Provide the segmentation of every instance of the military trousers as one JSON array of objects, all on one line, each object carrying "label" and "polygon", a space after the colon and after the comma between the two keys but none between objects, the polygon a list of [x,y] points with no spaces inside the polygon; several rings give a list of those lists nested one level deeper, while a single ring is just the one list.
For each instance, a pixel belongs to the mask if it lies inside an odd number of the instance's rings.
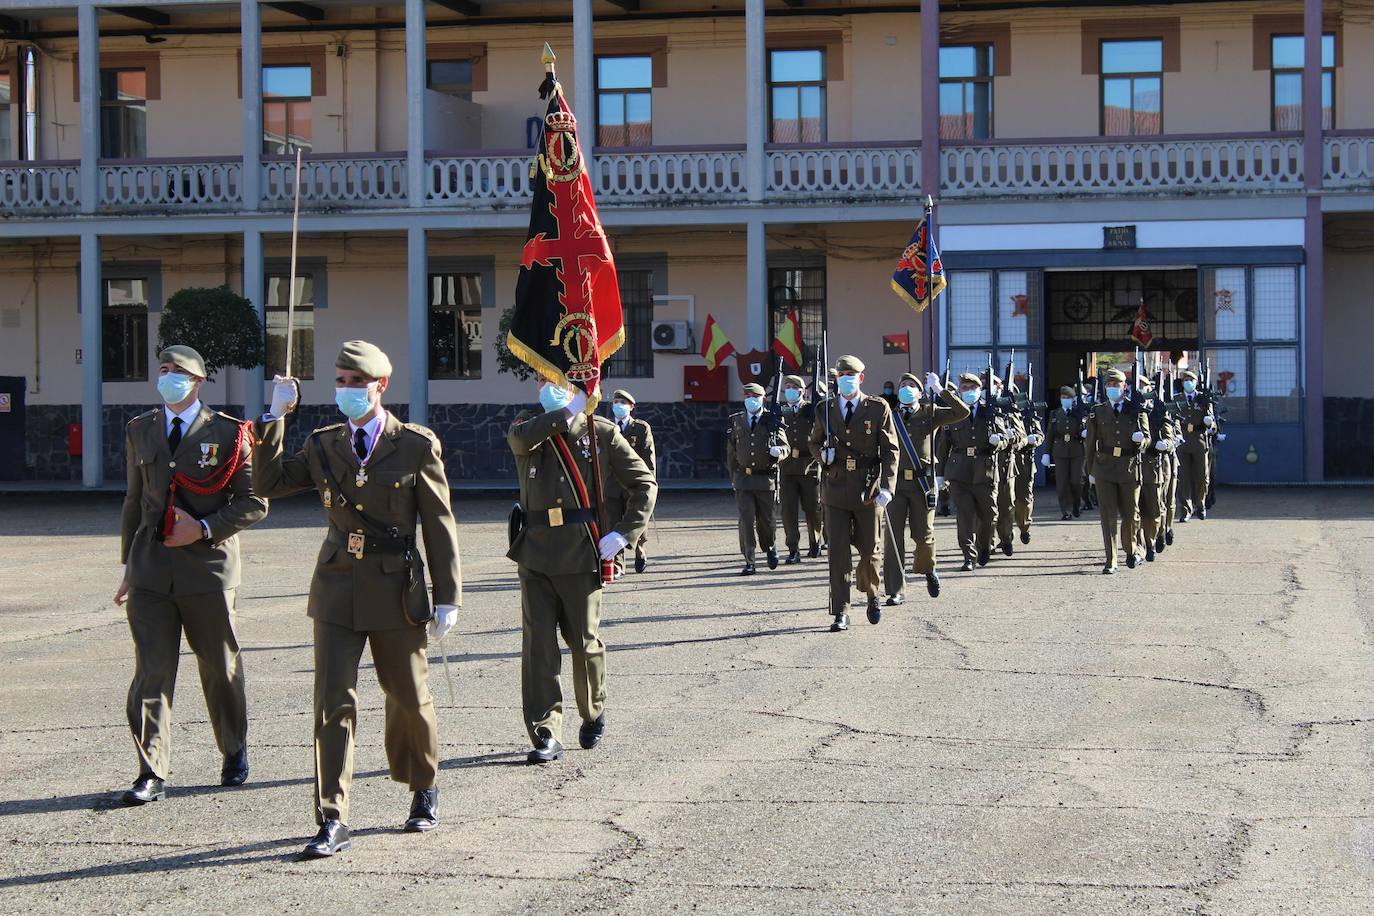
[{"label": "military trousers", "polygon": [[739,518],[738,525],[740,551],[747,563],[754,563],[756,547],[760,546],[766,551],[775,547],[775,498],[772,490],[762,489],[757,490],[737,489],[735,493]]},{"label": "military trousers", "polygon": [[1205,450],[1195,452],[1179,452],[1179,478],[1178,489],[1181,500],[1181,510],[1186,514],[1195,513],[1204,507],[1208,483],[1208,466],[1209,456]]},{"label": "military trousers", "polygon": [[1165,456],[1161,463],[1164,479],[1162,496],[1164,505],[1164,513],[1163,526],[1165,532],[1172,532],[1174,524],[1177,508],[1178,460],[1176,455],[1171,452]]},{"label": "military trousers", "polygon": [[1161,458],[1157,465],[1147,460],[1143,463],[1142,478],[1138,499],[1140,526],[1139,535],[1143,536],[1145,544],[1152,543],[1161,531],[1164,512],[1163,488],[1166,460]]},{"label": "military trousers", "polygon": [[1055,473],[1056,493],[1061,514],[1071,514],[1080,506],[1083,494],[1083,484],[1084,480],[1083,469],[1084,457],[1070,458],[1055,458]]},{"label": "military trousers", "polygon": [[129,595],[126,611],[135,651],[135,669],[127,700],[127,718],[140,763],[140,772],[167,779],[171,769],[173,699],[183,631],[197,662],[201,684],[217,745],[224,756],[235,755],[246,746],[247,723],[245,681],[234,618],[235,590],[171,596],[135,587]]},{"label": "military trousers", "polygon": [[[607,519],[611,528],[616,527],[625,514],[628,502],[624,494],[614,497],[609,497],[605,500]],[[633,547],[635,558],[646,557],[645,545],[647,544],[647,534],[648,530],[647,525],[644,532]],[[627,548],[616,555],[614,562],[616,571],[623,573],[625,568],[625,557]]]},{"label": "military trousers", "polygon": [[892,540],[884,539],[883,581],[885,593],[889,595],[902,594],[907,551],[906,536],[910,531],[914,553],[913,572],[921,576],[935,570],[934,508],[927,508],[927,498],[923,492],[898,490],[885,510],[892,534]]},{"label": "military trousers", "polygon": [[523,716],[531,743],[536,743],[538,730],[547,729],[556,739],[561,737],[563,713],[559,632],[571,651],[574,694],[579,713],[586,722],[597,719],[603,711],[606,698],[605,646],[598,635],[603,594],[597,572],[551,575],[522,568],[519,573],[522,608],[522,659],[521,680]]},{"label": "military trousers", "polygon": [[1030,529],[1034,507],[1034,486],[1035,476],[1034,453],[1017,456],[1018,464],[1015,485],[1015,523],[1022,533]]},{"label": "military trousers", "polygon": [[994,483],[967,484],[954,481],[949,483],[957,519],[957,531],[961,552],[965,560],[976,562],[980,552],[989,552],[994,531],[997,527],[998,509]]},{"label": "military trousers", "polygon": [[1005,473],[999,474],[995,524],[995,528],[999,543],[1009,543],[1013,540],[1015,520],[1014,507],[1018,473],[1014,471],[1014,459],[1007,463],[1012,467]]},{"label": "military trousers", "polygon": [[809,546],[816,545],[820,541],[823,521],[820,499],[820,481],[818,475],[788,474],[782,476],[780,493],[782,522],[786,546],[789,551],[799,551],[801,542],[800,521],[803,517],[806,522]]},{"label": "military trousers", "polygon": [[[877,595],[880,584],[880,571],[878,539],[880,535],[879,511],[876,505],[862,507],[855,510],[826,505],[829,576],[830,608],[833,615],[847,613],[851,597],[851,583],[869,597]],[[851,549],[858,552],[857,565],[853,560]]]},{"label": "military trousers", "polygon": [[1099,478],[1096,482],[1099,504],[1100,522],[1103,535],[1106,566],[1116,566],[1118,542],[1122,552],[1130,552],[1135,550],[1140,482],[1136,480],[1125,482],[1108,481]]},{"label": "military trousers", "polygon": [[378,682],[384,695],[384,742],[391,780],[407,784],[413,792],[435,786],[438,761],[437,723],[428,682],[426,626],[408,626],[392,629],[365,631],[314,620],[315,692],[315,799],[317,823],[331,818],[347,823],[353,769],[358,700],[357,687],[359,665],[364,647],[369,646]]}]

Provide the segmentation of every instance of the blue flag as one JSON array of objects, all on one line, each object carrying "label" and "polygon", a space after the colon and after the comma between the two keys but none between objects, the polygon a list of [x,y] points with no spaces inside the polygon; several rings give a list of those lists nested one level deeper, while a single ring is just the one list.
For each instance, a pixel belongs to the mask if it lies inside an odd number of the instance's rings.
[{"label": "blue flag", "polygon": [[[902,253],[891,280],[891,289],[917,312],[923,311],[946,287],[947,283],[943,266],[935,241],[929,234],[927,221],[923,218],[919,221],[910,241]],[[932,266],[928,272],[927,263]]]}]

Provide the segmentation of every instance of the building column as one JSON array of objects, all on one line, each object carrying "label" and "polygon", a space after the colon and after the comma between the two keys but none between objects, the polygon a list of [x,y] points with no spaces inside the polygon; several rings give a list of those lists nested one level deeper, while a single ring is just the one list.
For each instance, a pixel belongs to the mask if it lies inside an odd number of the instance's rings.
[{"label": "building column", "polygon": [[[265,284],[262,233],[257,229],[245,229],[243,236],[243,260],[242,293],[252,304],[257,315],[259,326],[263,327],[265,312]],[[250,419],[262,415],[265,404],[263,393],[263,367],[252,367],[244,370],[243,416]]]},{"label": "building column", "polygon": [[[241,177],[242,209],[247,212],[255,212],[260,208],[262,176],[261,155],[263,140],[261,97],[261,18],[258,0],[240,0],[241,16],[241,38],[242,154]],[[255,297],[245,291],[245,295],[257,302]]]},{"label": "building column", "polygon": [[[920,7],[921,87],[921,187],[923,195],[930,195],[938,203],[940,195],[939,78],[939,0],[922,0]],[[939,363],[939,307],[933,302],[922,317],[923,352],[926,356],[925,366],[933,372]],[[933,210],[929,230],[937,243],[936,227],[937,221]]]},{"label": "building column", "polygon": [[595,94],[595,49],[593,29],[594,18],[591,0],[573,0],[573,48],[574,116],[577,120],[584,161],[595,187],[598,176],[596,171],[594,151],[597,137],[597,120]]},{"label": "building column", "polygon": [[1321,76],[1322,0],[1304,0],[1304,60],[1302,121],[1304,146],[1304,182],[1307,195],[1305,220],[1304,321],[1305,469],[1307,481],[1322,481],[1324,476],[1323,292],[1324,252],[1322,197],[1325,159],[1323,145]]},{"label": "building column", "polygon": [[103,357],[102,336],[103,298],[101,294],[101,238],[93,231],[85,231],[80,237],[79,300],[81,313],[82,385],[81,423],[82,427],[82,478],[84,487],[99,487],[103,482]]},{"label": "building column", "polygon": [[426,59],[426,22],[424,0],[406,0],[405,8],[406,18],[405,36],[406,48],[407,115],[407,159],[408,201],[409,207],[424,207],[426,198],[425,175]]},{"label": "building column", "polygon": [[746,60],[746,140],[745,173],[747,196],[752,203],[762,201],[766,194],[766,144],[768,133],[766,95],[766,36],[764,0],[746,0],[745,42]]},{"label": "building column", "polygon": [[428,391],[429,347],[429,302],[426,231],[421,227],[413,226],[408,229],[407,242],[407,314],[410,405],[409,421],[424,425],[428,423],[429,404]]},{"label": "building column", "polygon": [[769,344],[768,327],[768,286],[766,226],[761,217],[751,217],[746,225],[746,307],[747,347],[752,350],[766,350]]},{"label": "building column", "polygon": [[80,160],[79,184],[81,192],[81,213],[96,213],[99,205],[99,182],[98,161],[100,153],[100,108],[98,11],[93,0],[83,0],[78,8],[78,17]]}]

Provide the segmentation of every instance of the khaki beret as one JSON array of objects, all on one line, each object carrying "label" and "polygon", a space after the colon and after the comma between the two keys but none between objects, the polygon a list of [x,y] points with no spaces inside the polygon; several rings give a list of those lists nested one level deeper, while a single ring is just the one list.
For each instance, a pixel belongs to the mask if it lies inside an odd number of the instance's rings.
[{"label": "khaki beret", "polygon": [[392,366],[386,354],[375,345],[363,340],[351,340],[344,343],[336,359],[335,367],[356,371],[374,379],[392,376]]},{"label": "khaki beret", "polygon": [[1109,381],[1126,382],[1126,375],[1119,369],[1112,368],[1107,370],[1105,374],[1106,379]]},{"label": "khaki beret", "polygon": [[1191,380],[1196,381],[1198,377],[1197,373],[1191,369],[1183,369],[1178,372],[1178,378],[1181,380]]},{"label": "khaki beret", "polygon": [[188,346],[179,344],[169,346],[163,349],[158,356],[159,363],[170,363],[191,374],[203,378],[209,378],[202,356],[194,349]]},{"label": "khaki beret", "polygon": [[1148,376],[1142,375],[1137,378],[1137,385],[1140,390],[1148,390],[1152,388],[1153,384],[1151,380]]},{"label": "khaki beret", "polygon": [[1067,397],[1073,397],[1077,395],[1074,388],[1070,386],[1062,386],[1059,390],[1060,396]]},{"label": "khaki beret", "polygon": [[627,391],[623,389],[616,389],[612,395],[612,400],[622,400],[627,402],[632,405],[636,405],[637,403],[634,397]]},{"label": "khaki beret", "polygon": [[842,356],[836,363],[835,368],[837,372],[848,372],[863,373],[865,370],[865,364],[859,359],[851,355]]},{"label": "khaki beret", "polygon": [[791,384],[803,389],[806,389],[806,382],[801,376],[795,375],[788,375],[784,377],[784,384]]},{"label": "khaki beret", "polygon": [[911,372],[901,374],[898,383],[899,388],[903,382],[910,381],[914,387],[920,387],[920,380]]},{"label": "khaki beret", "polygon": [[961,384],[966,382],[982,386],[982,379],[978,374],[970,372],[960,373],[959,380]]},{"label": "khaki beret", "polygon": [[760,385],[756,383],[750,383],[745,385],[744,384],[743,392],[746,396],[749,395],[757,396],[761,397],[765,395],[765,389]]}]

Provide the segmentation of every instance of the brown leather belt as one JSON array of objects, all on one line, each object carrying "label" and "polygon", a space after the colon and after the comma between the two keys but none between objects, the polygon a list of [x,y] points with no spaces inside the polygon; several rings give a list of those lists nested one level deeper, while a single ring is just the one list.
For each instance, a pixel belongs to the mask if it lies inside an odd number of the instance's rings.
[{"label": "brown leather belt", "polygon": [[530,527],[561,527],[566,525],[596,522],[596,510],[589,508],[577,508],[565,509],[556,507],[548,510],[535,510],[525,509],[525,523]]}]

